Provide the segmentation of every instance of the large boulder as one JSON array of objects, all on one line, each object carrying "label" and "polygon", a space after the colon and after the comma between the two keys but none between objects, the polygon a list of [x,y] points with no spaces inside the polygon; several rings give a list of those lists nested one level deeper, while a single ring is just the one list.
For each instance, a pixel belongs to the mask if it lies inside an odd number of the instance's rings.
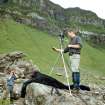
[{"label": "large boulder", "polygon": [[22,105],[23,105],[22,103],[25,103],[27,105],[105,105],[105,88],[97,89],[99,88],[93,89],[93,90],[89,92],[85,91],[81,91],[79,92],[81,93],[77,94],[72,93],[72,97],[69,93],[69,91],[61,90],[59,90],[61,94],[62,95],[57,95],[56,92],[52,92],[54,93],[51,95],[51,91],[52,87],[51,87],[44,85],[36,83],[34,83],[30,84],[27,88],[27,94],[25,98],[21,103],[20,100],[18,100],[17,105],[18,105],[18,103]]}]

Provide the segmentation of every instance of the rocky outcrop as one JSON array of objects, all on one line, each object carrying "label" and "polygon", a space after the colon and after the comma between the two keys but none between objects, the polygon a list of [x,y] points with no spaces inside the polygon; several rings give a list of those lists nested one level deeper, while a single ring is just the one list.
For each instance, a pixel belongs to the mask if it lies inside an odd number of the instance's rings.
[{"label": "rocky outcrop", "polygon": [[34,65],[33,65],[32,61],[28,61],[23,58],[26,56],[23,52],[19,51],[15,52],[14,52],[6,54],[1,54],[0,57],[0,77],[3,77],[5,79],[7,72],[8,74],[9,69],[15,69],[16,71],[16,75],[17,73],[18,77],[22,78],[27,77],[26,74],[33,71],[34,67],[35,68],[39,69]]},{"label": "rocky outcrop", "polygon": [[14,52],[12,53],[4,54],[0,55],[0,72],[5,73],[6,71],[7,69],[8,71],[8,68],[16,64],[17,63],[19,63],[17,62],[25,56],[22,52]]},{"label": "rocky outcrop", "polygon": [[54,93],[51,95],[51,91],[52,87],[48,87],[48,86],[36,83],[32,83],[34,84],[29,85],[27,89],[27,94],[24,100],[22,101],[18,100],[17,105],[21,105],[19,104],[24,105],[21,103],[25,103],[27,105],[105,105],[105,88],[100,88],[102,89],[98,88],[94,89],[90,92],[84,91],[80,91],[80,92],[79,94],[73,93],[72,92],[72,97],[69,93],[69,91],[61,90],[59,90],[59,91],[61,95],[57,95],[56,92],[52,92]]},{"label": "rocky outcrop", "polygon": [[22,86],[22,83],[28,78],[30,74],[33,70],[34,69],[35,69],[39,70],[37,66],[32,63],[32,61],[29,61],[25,60],[26,53],[25,55],[24,53],[20,51],[15,51],[17,52],[13,52],[5,54],[1,54],[0,57],[0,97],[1,99],[4,93],[7,89],[6,82],[7,75],[9,70],[11,69],[15,69],[16,71],[16,73],[19,78],[18,80],[17,78],[17,80],[14,87],[14,94],[16,98],[20,95],[20,91]]},{"label": "rocky outcrop", "polygon": [[87,41],[90,41],[95,44],[105,44],[105,34],[99,34],[92,32],[84,31],[80,31],[81,36]]},{"label": "rocky outcrop", "polygon": [[84,24],[89,24],[97,26],[97,25],[103,27],[105,27],[105,20],[103,20],[98,17],[97,16],[96,14],[90,11],[83,10],[79,8],[72,8],[64,9],[61,7],[53,3],[48,0],[29,0],[31,1],[27,0],[12,0],[12,3],[17,4],[23,7],[31,8],[35,8],[33,9],[38,12],[39,11],[42,15],[51,16],[51,18],[52,18],[58,21],[66,23],[65,22],[67,23],[65,24],[69,24],[73,22],[76,23],[82,24],[86,25]]},{"label": "rocky outcrop", "polygon": [[105,20],[100,19],[96,14],[90,11],[79,9],[81,8],[70,8],[66,10],[66,14],[68,18],[69,17],[68,19],[70,23],[74,22],[79,24],[86,25],[93,25],[103,27],[105,27]]},{"label": "rocky outcrop", "polygon": [[90,36],[91,41],[96,44],[105,44],[105,35],[94,35]]},{"label": "rocky outcrop", "polygon": [[46,17],[44,17],[35,12],[31,12],[24,14],[22,12],[15,10],[12,11],[12,10],[0,8],[0,15],[3,19],[7,18],[5,19],[12,19],[21,24],[24,24],[30,26],[34,28],[37,28],[43,31],[47,31],[49,34],[54,35],[58,35],[60,31],[60,29],[57,25],[53,23],[51,24]]}]

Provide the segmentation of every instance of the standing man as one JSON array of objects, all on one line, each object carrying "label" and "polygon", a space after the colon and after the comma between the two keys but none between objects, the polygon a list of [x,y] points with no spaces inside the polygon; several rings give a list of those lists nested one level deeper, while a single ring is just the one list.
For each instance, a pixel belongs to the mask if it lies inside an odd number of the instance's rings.
[{"label": "standing man", "polygon": [[69,53],[70,58],[70,62],[72,73],[72,78],[74,89],[75,90],[79,91],[80,87],[80,71],[79,70],[80,56],[82,46],[82,42],[80,37],[75,34],[77,34],[76,29],[68,29],[67,32],[68,38],[72,39],[71,40],[67,47],[64,49],[60,49],[54,48],[52,49],[58,52],[62,52],[61,51],[64,53],[70,52]]}]

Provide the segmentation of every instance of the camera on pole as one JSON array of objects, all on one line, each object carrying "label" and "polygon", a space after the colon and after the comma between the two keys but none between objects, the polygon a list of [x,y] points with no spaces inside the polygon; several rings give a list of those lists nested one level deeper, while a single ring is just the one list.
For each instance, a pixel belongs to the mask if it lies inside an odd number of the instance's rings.
[{"label": "camera on pole", "polygon": [[68,28],[65,28],[60,32],[59,37],[62,39],[64,39],[67,34],[67,32]]},{"label": "camera on pole", "polygon": [[64,39],[65,36],[63,30],[61,33],[60,31],[59,37],[62,39]]}]

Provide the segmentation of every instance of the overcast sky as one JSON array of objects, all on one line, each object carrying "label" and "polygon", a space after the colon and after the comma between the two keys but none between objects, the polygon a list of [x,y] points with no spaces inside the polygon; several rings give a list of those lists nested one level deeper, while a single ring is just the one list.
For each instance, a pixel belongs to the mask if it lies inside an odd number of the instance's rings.
[{"label": "overcast sky", "polygon": [[49,0],[55,3],[60,5],[65,8],[74,7],[79,7],[83,9],[90,10],[94,12],[100,17],[104,19],[105,19],[105,0]]}]

